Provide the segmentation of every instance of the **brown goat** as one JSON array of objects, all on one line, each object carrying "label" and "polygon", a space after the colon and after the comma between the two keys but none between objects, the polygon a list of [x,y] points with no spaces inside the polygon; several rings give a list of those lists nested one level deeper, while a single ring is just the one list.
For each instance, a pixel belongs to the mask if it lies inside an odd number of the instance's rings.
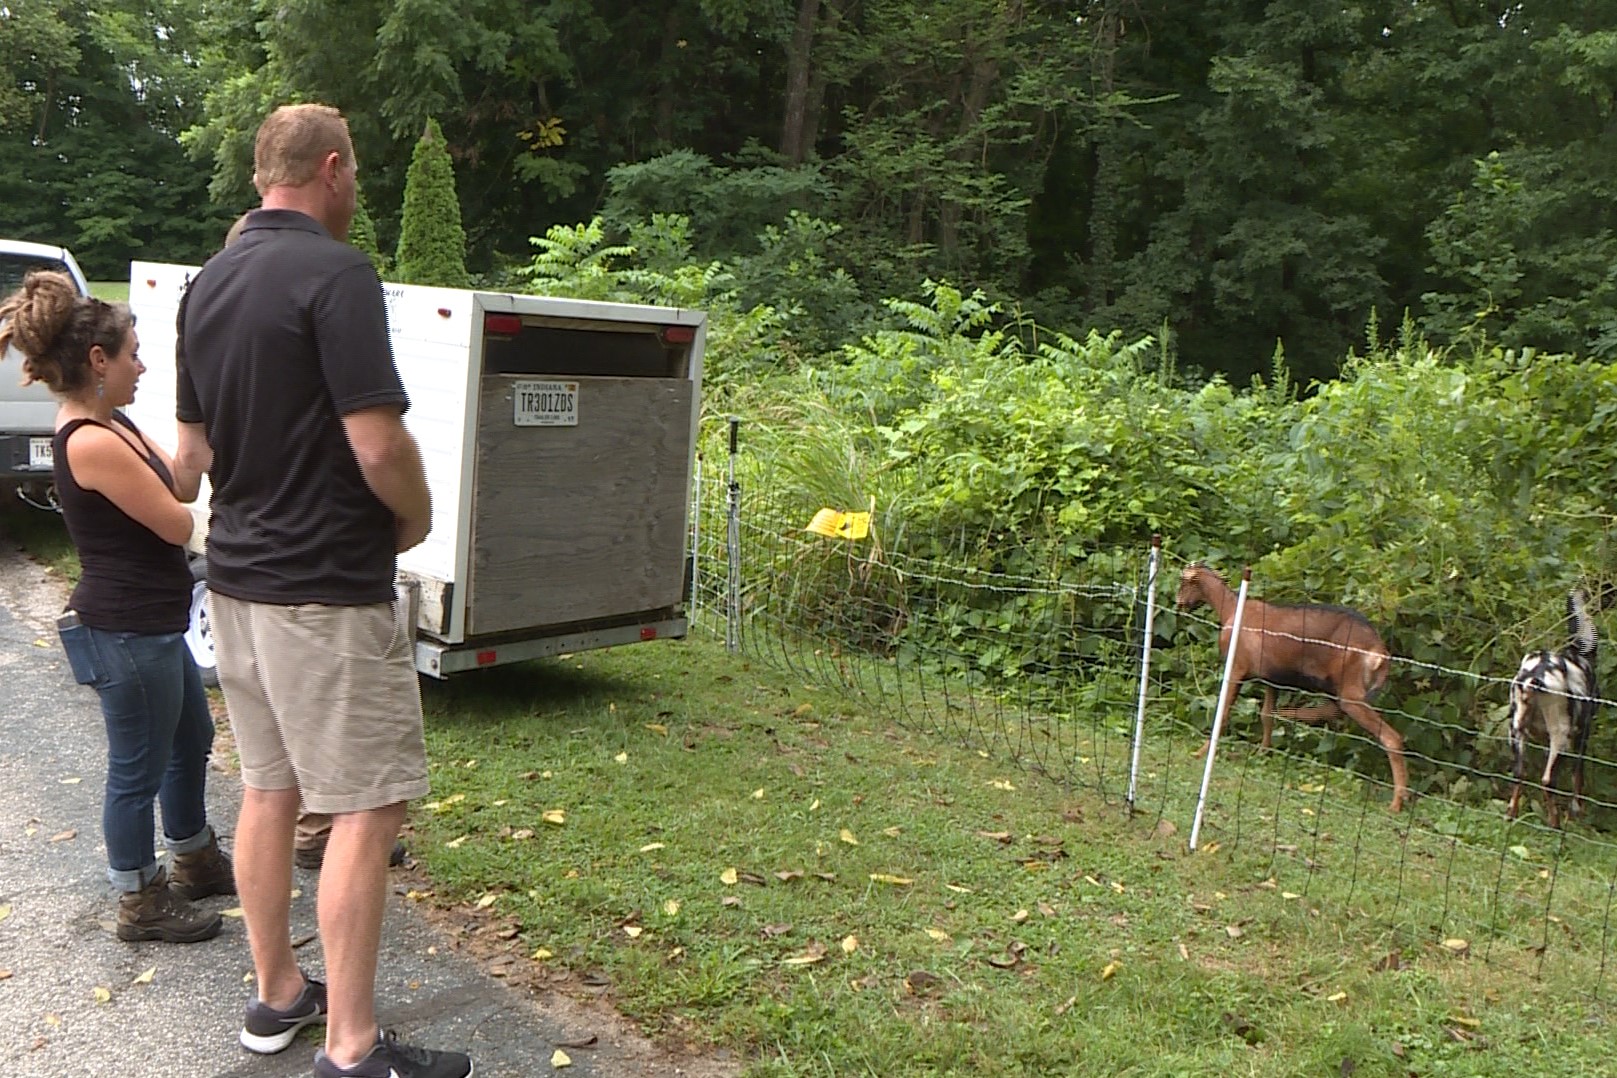
[{"label": "brown goat", "polygon": [[[1270,604],[1248,597],[1244,608],[1241,640],[1236,652],[1223,709],[1226,716],[1243,681],[1255,677],[1267,682],[1261,713],[1263,749],[1270,745],[1277,685],[1330,696],[1329,704],[1279,709],[1284,718],[1316,725],[1344,713],[1382,744],[1389,761],[1394,786],[1390,811],[1399,812],[1407,797],[1407,770],[1401,735],[1369,704],[1369,699],[1387,683],[1391,654],[1364,615],[1343,606]],[[1176,603],[1183,610],[1205,603],[1213,608],[1221,622],[1220,653],[1228,657],[1237,596],[1217,573],[1199,562],[1184,569]],[[1205,755],[1211,739],[1196,755]]]}]

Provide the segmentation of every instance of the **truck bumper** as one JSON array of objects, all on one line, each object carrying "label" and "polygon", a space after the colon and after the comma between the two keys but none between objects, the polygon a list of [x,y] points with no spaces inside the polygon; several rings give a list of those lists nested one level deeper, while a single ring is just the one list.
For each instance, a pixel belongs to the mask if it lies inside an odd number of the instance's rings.
[{"label": "truck bumper", "polygon": [[51,461],[52,434],[48,433],[28,434],[0,434],[0,478],[12,481],[26,481],[30,480],[48,483],[53,480],[53,469]]}]

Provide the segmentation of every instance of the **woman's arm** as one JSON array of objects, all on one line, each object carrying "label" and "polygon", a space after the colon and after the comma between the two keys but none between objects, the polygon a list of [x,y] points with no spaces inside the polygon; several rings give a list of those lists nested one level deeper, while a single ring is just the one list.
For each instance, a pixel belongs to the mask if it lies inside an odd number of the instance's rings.
[{"label": "woman's arm", "polygon": [[185,544],[191,536],[194,523],[191,513],[160,480],[156,473],[118,433],[104,427],[85,425],[71,433],[66,446],[67,464],[76,483],[84,489],[99,492],[126,514],[165,541],[177,545]]}]

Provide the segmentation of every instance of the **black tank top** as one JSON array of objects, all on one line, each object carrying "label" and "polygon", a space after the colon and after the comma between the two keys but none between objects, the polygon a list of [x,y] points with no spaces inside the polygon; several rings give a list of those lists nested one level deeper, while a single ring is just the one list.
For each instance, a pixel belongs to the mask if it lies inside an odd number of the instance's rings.
[{"label": "black tank top", "polygon": [[[185,631],[188,623],[192,581],[184,548],[167,542],[122,511],[100,492],[83,490],[74,480],[68,463],[67,444],[73,433],[86,424],[105,425],[83,418],[69,421],[54,436],[54,479],[67,528],[80,560],[82,574],[69,602],[84,624],[103,631],[153,634]],[[160,457],[148,450],[142,456],[167,487],[172,488],[172,476]],[[115,412],[113,420],[138,435],[138,429],[126,416]]]}]

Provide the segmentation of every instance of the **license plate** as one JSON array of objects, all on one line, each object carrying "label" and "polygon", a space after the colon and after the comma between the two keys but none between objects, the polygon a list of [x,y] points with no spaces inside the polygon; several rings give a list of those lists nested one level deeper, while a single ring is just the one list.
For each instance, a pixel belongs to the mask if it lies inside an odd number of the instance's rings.
[{"label": "license plate", "polygon": [[578,398],[579,382],[519,381],[513,383],[514,423],[518,426],[578,426]]},{"label": "license plate", "polygon": [[50,470],[53,466],[53,439],[44,437],[34,437],[29,440],[29,467],[38,470]]}]

